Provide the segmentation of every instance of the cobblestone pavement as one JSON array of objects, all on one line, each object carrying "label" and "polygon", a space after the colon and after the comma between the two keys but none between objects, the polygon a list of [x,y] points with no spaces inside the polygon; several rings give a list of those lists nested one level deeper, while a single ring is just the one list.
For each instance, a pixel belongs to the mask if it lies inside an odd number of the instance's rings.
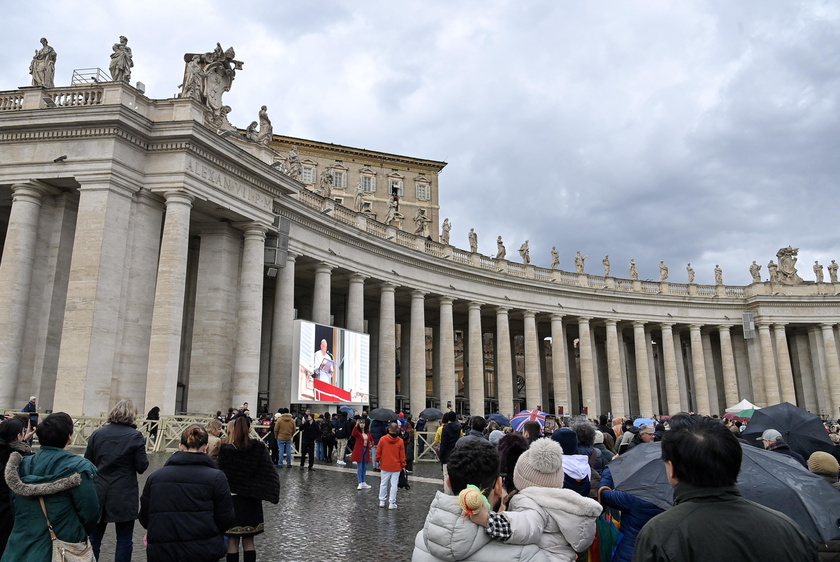
[{"label": "cobblestone pavement", "polygon": [[[262,562],[354,561],[359,560],[390,562],[410,561],[415,535],[422,527],[435,491],[442,488],[440,465],[431,462],[416,463],[414,473],[410,478],[411,490],[398,490],[397,510],[379,509],[378,502],[379,473],[369,470],[367,476],[371,489],[357,491],[356,469],[350,462],[344,468],[315,461],[315,471],[300,470],[297,457],[293,468],[277,468],[280,478],[280,502],[276,505],[263,502],[266,532],[256,537],[257,559]],[[113,560],[115,543],[113,524],[106,531],[100,558],[102,562]],[[142,539],[145,531],[140,524],[135,524],[133,561],[146,561]],[[170,453],[150,454],[150,469],[139,478],[141,492],[147,475],[164,465]]]}]

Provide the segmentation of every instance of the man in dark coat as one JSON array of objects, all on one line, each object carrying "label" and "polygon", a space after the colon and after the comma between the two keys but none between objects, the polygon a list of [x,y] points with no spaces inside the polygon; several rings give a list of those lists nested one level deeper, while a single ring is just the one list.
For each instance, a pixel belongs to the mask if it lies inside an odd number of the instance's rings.
[{"label": "man in dark coat", "polygon": [[743,454],[739,440],[719,421],[703,417],[679,429],[666,431],[662,441],[662,457],[669,482],[674,489],[674,507],[650,520],[641,530],[635,545],[634,562],[644,562],[730,560],[772,560],[776,562],[814,562],[818,560],[815,545],[791,519],[784,514],[744,499],[736,485]]},{"label": "man in dark coat", "polygon": [[780,432],[774,429],[766,429],[758,439],[763,441],[763,445],[766,450],[772,451],[789,456],[801,464],[804,468],[808,468],[807,462],[805,460],[800,454],[792,450],[784,440]]},{"label": "man in dark coat", "polygon": [[306,458],[309,454],[309,462],[308,469],[313,472],[314,466],[315,441],[320,435],[320,428],[319,424],[315,423],[314,417],[311,413],[306,415],[300,427],[301,435],[301,450],[300,469],[303,470]]},{"label": "man in dark coat", "polygon": [[438,454],[442,465],[444,484],[445,490],[452,492],[448,487],[447,481],[448,477],[447,464],[449,456],[454,449],[457,442],[461,435],[461,426],[457,419],[457,415],[454,411],[450,411],[445,414],[443,419],[445,423],[441,431],[441,440]]}]

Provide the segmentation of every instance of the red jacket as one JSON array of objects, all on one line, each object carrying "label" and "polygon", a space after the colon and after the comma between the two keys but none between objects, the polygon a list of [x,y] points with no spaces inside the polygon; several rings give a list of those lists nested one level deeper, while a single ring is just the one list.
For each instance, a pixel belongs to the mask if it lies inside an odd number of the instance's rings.
[{"label": "red jacket", "polygon": [[353,450],[351,456],[351,462],[362,462],[363,458],[362,455],[364,450],[364,459],[366,462],[370,462],[370,451],[373,444],[373,439],[369,431],[366,429],[365,433],[367,436],[368,445],[366,451],[364,448],[364,438],[362,433],[357,426],[352,429],[352,436],[355,438]]},{"label": "red jacket", "polygon": [[389,433],[380,439],[377,447],[376,456],[376,462],[380,462],[379,466],[382,471],[395,472],[399,472],[406,466],[405,451],[405,443],[400,437]]}]

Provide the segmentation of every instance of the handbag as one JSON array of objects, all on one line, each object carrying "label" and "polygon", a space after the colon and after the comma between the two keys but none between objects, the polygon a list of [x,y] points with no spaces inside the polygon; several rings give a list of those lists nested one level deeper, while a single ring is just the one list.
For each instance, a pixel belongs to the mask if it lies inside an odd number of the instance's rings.
[{"label": "handbag", "polygon": [[46,520],[52,544],[52,562],[95,562],[92,546],[87,538],[82,542],[75,543],[63,541],[57,538],[47,514],[45,503],[43,497],[39,497],[40,504]]},{"label": "handbag", "polygon": [[402,469],[399,475],[398,480],[398,488],[402,488],[408,490],[410,489],[410,485],[408,481],[408,476],[406,470]]}]

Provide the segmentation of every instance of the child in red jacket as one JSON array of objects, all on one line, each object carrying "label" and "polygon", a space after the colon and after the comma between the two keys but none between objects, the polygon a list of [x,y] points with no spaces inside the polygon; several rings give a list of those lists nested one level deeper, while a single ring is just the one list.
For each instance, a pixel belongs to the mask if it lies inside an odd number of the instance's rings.
[{"label": "child in red jacket", "polygon": [[[381,480],[379,494],[379,507],[385,507],[386,497],[390,497],[388,509],[397,509],[396,498],[400,473],[406,465],[404,440],[399,436],[399,424],[392,422],[388,428],[388,434],[381,438],[377,447],[375,460],[379,463],[381,471]],[[390,484],[390,495],[388,496],[388,488]]]}]

